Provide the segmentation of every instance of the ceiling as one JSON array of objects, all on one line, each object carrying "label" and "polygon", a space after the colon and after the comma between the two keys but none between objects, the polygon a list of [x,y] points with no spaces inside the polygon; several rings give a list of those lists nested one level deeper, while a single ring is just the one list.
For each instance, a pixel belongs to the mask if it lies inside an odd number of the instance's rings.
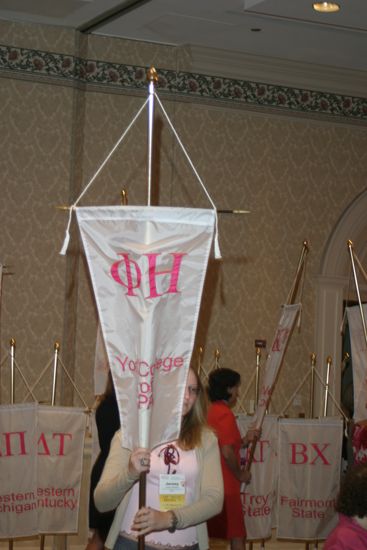
[{"label": "ceiling", "polygon": [[0,0],[0,19],[59,25],[99,34],[173,45],[186,45],[224,50],[244,54],[267,57],[359,71],[367,71],[367,0],[336,0],[342,8],[338,13],[326,14],[316,13],[312,8],[312,0],[90,0]]}]

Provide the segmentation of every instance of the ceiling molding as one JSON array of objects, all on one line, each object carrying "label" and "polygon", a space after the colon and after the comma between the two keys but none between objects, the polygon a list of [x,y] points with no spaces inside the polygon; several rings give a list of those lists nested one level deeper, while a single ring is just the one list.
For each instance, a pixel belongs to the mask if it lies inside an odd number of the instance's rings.
[{"label": "ceiling molding", "polygon": [[191,70],[196,73],[213,75],[278,85],[304,89],[330,92],[357,97],[367,97],[367,73],[363,71],[352,70],[292,61],[276,58],[251,55],[219,49],[208,48],[193,46],[186,46],[190,53],[191,59]]}]

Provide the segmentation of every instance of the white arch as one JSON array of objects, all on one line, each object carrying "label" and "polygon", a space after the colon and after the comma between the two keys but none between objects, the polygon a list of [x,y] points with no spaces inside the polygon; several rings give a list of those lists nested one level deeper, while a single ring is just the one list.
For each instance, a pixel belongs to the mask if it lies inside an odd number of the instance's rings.
[{"label": "white arch", "polygon": [[[320,266],[320,272],[316,284],[316,298],[315,347],[320,374],[325,380],[326,364],[326,356],[331,356],[335,364],[333,369],[335,376],[330,382],[330,390],[337,399],[340,394],[340,368],[342,341],[340,329],[342,321],[343,307],[343,300],[347,298],[350,267],[350,259],[347,247],[348,239],[353,242],[355,252],[364,266],[367,255],[367,188],[355,198],[342,214],[333,230],[325,247]],[[316,386],[316,403],[320,416],[322,413],[322,387]]]}]

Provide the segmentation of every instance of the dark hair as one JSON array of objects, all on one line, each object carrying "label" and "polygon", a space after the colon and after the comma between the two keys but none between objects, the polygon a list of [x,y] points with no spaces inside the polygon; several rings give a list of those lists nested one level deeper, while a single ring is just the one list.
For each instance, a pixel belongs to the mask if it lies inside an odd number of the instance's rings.
[{"label": "dark hair", "polygon": [[367,463],[364,464],[353,466],[347,472],[341,484],[336,506],[337,511],[347,516],[357,516],[361,519],[367,515]]},{"label": "dark hair", "polygon": [[208,383],[208,395],[211,402],[222,400],[227,400],[230,398],[230,394],[228,392],[228,388],[232,388],[240,384],[241,380],[240,374],[232,369],[224,368],[219,368],[214,370],[209,374]]}]

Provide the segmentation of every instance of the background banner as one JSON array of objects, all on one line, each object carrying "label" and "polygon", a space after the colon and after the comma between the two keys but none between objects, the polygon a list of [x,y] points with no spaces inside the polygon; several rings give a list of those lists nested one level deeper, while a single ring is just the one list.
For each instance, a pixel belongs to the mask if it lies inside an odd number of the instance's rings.
[{"label": "background banner", "polygon": [[0,431],[1,435],[0,454],[0,538],[15,538],[45,533],[74,533],[78,531],[78,517],[86,419],[86,414],[80,409],[74,409],[40,406],[34,404],[0,406]]},{"label": "background banner", "polygon": [[0,405],[0,538],[11,538],[34,535],[38,534],[37,487],[37,404],[23,404],[19,405]]},{"label": "background banner", "polygon": [[337,494],[339,489],[341,469],[341,454],[343,422],[340,418],[325,418],[321,419],[280,419],[279,424],[279,474],[278,497],[278,519],[277,538],[315,540],[325,539],[337,522],[337,515],[334,509]]},{"label": "background banner", "polygon": [[[257,443],[251,468],[251,472],[252,476],[251,481],[248,485],[242,484],[241,495],[242,503],[247,533],[247,540],[252,540],[265,539],[271,537],[271,532],[276,505],[277,461],[278,429],[278,417],[267,415],[264,419],[261,436]],[[252,417],[241,414],[237,416],[237,422],[242,436],[244,436],[252,423]],[[243,462],[245,462],[248,449],[241,450],[243,458]]]},{"label": "background banner", "polygon": [[[359,305],[351,307],[347,308],[348,321],[350,334],[352,358],[354,398],[354,413],[353,417],[356,423],[367,419],[367,349],[364,334],[360,310]],[[362,305],[365,319],[367,320],[367,304]]]},{"label": "background banner", "polygon": [[191,358],[208,258],[212,242],[215,216],[214,210],[124,206],[113,207],[77,208],[76,212],[93,285],[101,327],[112,373],[120,412],[123,446],[131,449],[138,445],[149,448],[178,437],[186,378]]},{"label": "background banner", "polygon": [[252,426],[259,429],[261,427],[272,393],[288,342],[300,309],[300,304],[283,305],[279,322],[265,366],[264,374],[261,385],[258,403],[252,422]]},{"label": "background banner", "polygon": [[38,413],[38,529],[39,533],[78,533],[78,522],[84,446],[87,416],[83,409],[40,406]]}]

